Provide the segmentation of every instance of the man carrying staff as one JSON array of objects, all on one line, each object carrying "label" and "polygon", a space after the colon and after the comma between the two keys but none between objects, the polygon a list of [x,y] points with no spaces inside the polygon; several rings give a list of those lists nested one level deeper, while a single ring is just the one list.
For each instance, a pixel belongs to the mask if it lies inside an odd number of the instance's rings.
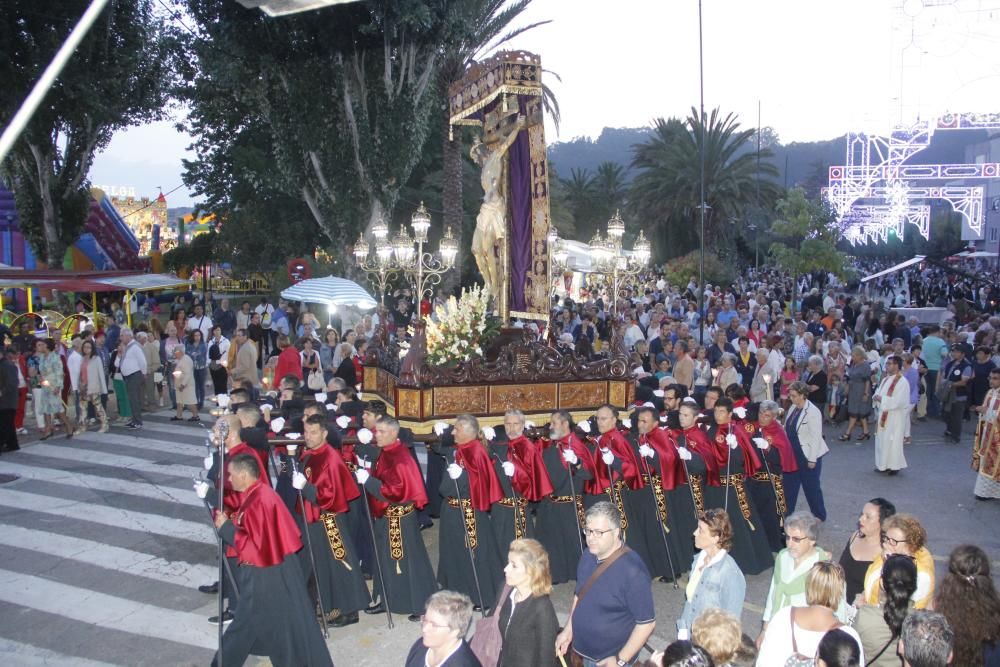
[{"label": "man carrying staff", "polygon": [[903,443],[905,432],[905,421],[910,418],[910,388],[908,382],[902,373],[902,358],[893,354],[886,359],[885,373],[873,397],[878,414],[875,441],[876,472],[886,472],[890,475],[894,475],[907,466],[903,450]]},{"label": "man carrying staff", "polygon": [[455,447],[436,448],[448,461],[447,474],[440,484],[440,492],[445,500],[441,509],[440,532],[440,556],[437,577],[442,588],[464,593],[472,599],[477,609],[491,607],[500,590],[503,565],[490,522],[489,510],[505,496],[485,447],[479,440],[479,422],[473,415],[463,414],[456,418],[453,432]]},{"label": "man carrying staff", "polygon": [[[304,439],[306,450],[303,454],[299,472],[294,475],[292,485],[301,491],[303,503],[296,503],[296,519],[305,522],[306,529],[310,531],[311,544],[314,552],[311,557],[305,548],[300,553],[300,561],[307,583],[311,575],[315,576],[322,612],[328,615],[329,623],[332,627],[344,627],[358,622],[358,611],[367,608],[372,602],[360,569],[355,549],[343,515],[349,511],[349,502],[361,495],[355,481],[340,455],[327,441],[328,432],[325,415],[314,414],[307,417],[304,424]],[[339,615],[329,619],[335,609],[339,611]],[[310,565],[315,558],[315,573]]]},{"label": "man carrying staff", "polygon": [[374,520],[376,563],[373,590],[381,597],[376,605],[365,609],[365,613],[376,614],[389,610],[409,614],[409,621],[418,622],[427,600],[436,590],[434,574],[418,525],[417,510],[425,506],[427,501],[418,465],[399,438],[399,423],[393,417],[381,416],[376,423],[375,436],[376,448],[359,445],[356,450],[362,457],[375,459],[369,471],[363,467],[357,468],[356,477],[367,493],[370,510]]},{"label": "man carrying staff", "polygon": [[[234,512],[217,512],[215,523],[223,540],[235,548],[239,564],[237,574],[241,595],[240,612],[223,636],[223,664],[242,665],[251,654],[267,656],[276,667],[296,667],[304,664],[313,667],[333,666],[332,661],[315,618],[297,559],[292,556],[303,547],[299,532],[281,499],[262,479],[258,458],[251,454],[237,454],[228,463],[228,478],[234,490],[241,494],[241,503]],[[220,661],[217,653],[211,665],[216,666]]]}]

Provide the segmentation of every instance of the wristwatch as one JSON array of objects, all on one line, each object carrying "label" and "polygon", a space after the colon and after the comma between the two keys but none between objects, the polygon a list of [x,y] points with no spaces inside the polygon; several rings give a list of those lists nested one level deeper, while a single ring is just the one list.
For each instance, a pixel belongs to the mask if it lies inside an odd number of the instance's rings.
[{"label": "wristwatch", "polygon": [[618,656],[616,654],[616,663],[617,667],[627,667],[629,663]]}]

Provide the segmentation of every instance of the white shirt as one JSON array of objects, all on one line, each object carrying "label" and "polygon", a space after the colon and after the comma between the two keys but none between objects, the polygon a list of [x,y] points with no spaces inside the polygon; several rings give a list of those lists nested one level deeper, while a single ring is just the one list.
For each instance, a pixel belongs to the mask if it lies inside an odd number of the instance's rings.
[{"label": "white shirt", "polygon": [[271,328],[272,317],[265,318],[265,314],[270,315],[274,313],[274,306],[268,303],[269,304],[259,305],[253,311],[261,316],[261,325],[263,329],[268,330]]},{"label": "white shirt", "polygon": [[128,376],[136,372],[147,373],[147,362],[141,346],[138,342],[133,339],[126,347],[122,358],[119,363],[119,367],[123,377]]},{"label": "white shirt", "polygon": [[207,315],[203,315],[199,317],[192,316],[188,319],[185,326],[185,331],[189,332],[197,329],[201,331],[202,335],[202,340],[207,340],[210,338],[213,327],[212,319]]},{"label": "white shirt", "polygon": [[220,336],[220,338],[217,342],[214,338],[208,339],[207,345],[209,349],[213,345],[217,345],[221,355],[221,359],[225,359],[230,347],[230,340],[223,336]]},{"label": "white shirt", "polygon": [[78,389],[80,370],[83,358],[79,352],[74,349],[73,348],[67,358],[67,367],[69,372],[71,383],[71,389],[76,392]]}]

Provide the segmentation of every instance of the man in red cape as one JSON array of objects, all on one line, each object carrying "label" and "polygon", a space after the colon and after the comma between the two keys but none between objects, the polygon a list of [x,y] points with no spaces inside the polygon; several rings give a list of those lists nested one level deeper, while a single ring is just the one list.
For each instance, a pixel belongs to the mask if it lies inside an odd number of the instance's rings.
[{"label": "man in red cape", "polygon": [[[239,611],[223,638],[223,664],[236,665],[244,664],[250,654],[267,656],[276,667],[295,667],[301,665],[332,667],[333,663],[321,634],[295,553],[302,548],[299,532],[283,501],[261,478],[260,460],[249,452],[235,455],[228,463],[228,479],[241,502],[234,512],[217,512],[215,523],[223,540],[235,548],[239,565],[237,573],[241,594]],[[213,667],[221,662],[218,653],[213,660]]]}]

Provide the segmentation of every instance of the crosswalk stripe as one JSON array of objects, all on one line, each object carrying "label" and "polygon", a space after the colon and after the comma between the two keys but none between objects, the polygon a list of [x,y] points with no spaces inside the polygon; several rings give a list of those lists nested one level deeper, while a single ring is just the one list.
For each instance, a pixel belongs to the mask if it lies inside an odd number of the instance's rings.
[{"label": "crosswalk stripe", "polygon": [[120,445],[184,456],[189,456],[201,458],[205,456],[206,448],[202,445],[189,444],[169,441],[168,439],[155,439],[147,436],[143,437],[135,435],[111,433],[101,433],[94,431],[79,436],[75,436],[73,442],[81,442]]},{"label": "crosswalk stripe", "polygon": [[33,576],[0,569],[0,600],[13,604],[69,618],[103,628],[132,633],[141,637],[152,637],[206,649],[215,649],[217,640],[215,627],[206,623],[203,615],[166,609],[64,584]]},{"label": "crosswalk stripe", "polygon": [[[207,434],[206,430],[202,427],[198,427],[191,425],[186,426],[178,423],[172,423],[168,422],[164,423],[151,420],[144,421],[142,429],[136,432],[151,431],[168,434],[188,436],[198,438],[204,438]],[[206,428],[214,424],[214,418],[210,418],[202,422]]]},{"label": "crosswalk stripe", "polygon": [[57,458],[95,465],[106,466],[152,472],[189,479],[196,475],[203,467],[195,464],[189,465],[166,464],[162,465],[146,459],[112,454],[107,454],[65,445],[36,444],[26,449],[25,453]]},{"label": "crosswalk stripe", "polygon": [[127,529],[202,543],[212,540],[212,533],[206,513],[205,523],[200,523],[90,503],[62,499],[6,488],[0,487],[0,506],[62,516],[73,516],[79,520]]},{"label": "crosswalk stripe", "polygon": [[200,506],[203,504],[188,487],[182,488],[167,487],[146,482],[134,482],[112,477],[104,477],[64,471],[48,468],[25,465],[9,462],[6,456],[0,463],[0,473],[13,474],[22,478],[78,487],[142,497],[158,500],[174,501],[185,505]]},{"label": "crosswalk stripe", "polygon": [[170,561],[147,554],[108,545],[99,542],[0,523],[0,544],[73,560],[84,562],[120,572],[192,589],[217,578],[217,569],[208,565],[192,564],[181,561]]},{"label": "crosswalk stripe", "polygon": [[73,665],[73,667],[118,667],[110,663],[90,660],[74,656],[70,656],[36,646],[7,639],[0,638],[0,656],[6,657],[6,664],[14,664],[24,667],[50,667],[54,665]]}]

